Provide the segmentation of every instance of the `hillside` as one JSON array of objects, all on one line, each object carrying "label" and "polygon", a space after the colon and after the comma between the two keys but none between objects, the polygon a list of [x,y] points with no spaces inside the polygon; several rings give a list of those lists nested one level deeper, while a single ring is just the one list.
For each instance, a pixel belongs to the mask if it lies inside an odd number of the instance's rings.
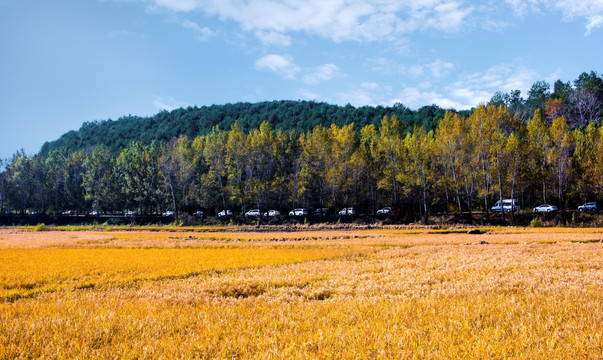
[{"label": "hillside", "polygon": [[359,128],[369,123],[378,124],[385,115],[395,115],[408,126],[421,125],[429,129],[434,129],[439,119],[443,118],[445,110],[435,105],[425,106],[415,111],[411,110],[400,104],[390,107],[376,106],[378,107],[365,106],[356,108],[350,105],[342,106],[306,101],[272,101],[256,103],[242,103],[182,108],[171,111],[162,111],[151,117],[126,116],[114,121],[108,120],[84,123],[78,131],[69,131],[56,140],[44,143],[40,155],[47,155],[51,150],[63,147],[71,151],[90,148],[104,143],[115,154],[135,140],[149,143],[153,140],[164,141],[183,135],[193,138],[207,133],[216,126],[223,130],[228,130],[236,120],[240,119],[245,130],[257,128],[262,121],[269,121],[275,129],[293,130],[299,132],[305,132],[320,124],[327,126],[331,124],[343,125],[353,123]]}]

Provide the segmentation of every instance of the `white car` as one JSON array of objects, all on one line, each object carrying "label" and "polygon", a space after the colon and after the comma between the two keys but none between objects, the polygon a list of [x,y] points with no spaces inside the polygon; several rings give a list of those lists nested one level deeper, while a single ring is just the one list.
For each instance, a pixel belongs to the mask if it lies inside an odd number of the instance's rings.
[{"label": "white car", "polygon": [[280,212],[277,210],[270,210],[266,212],[265,211],[264,216],[269,217],[275,217],[280,216]]},{"label": "white car", "polygon": [[259,209],[254,209],[247,211],[245,214],[245,216],[252,217],[260,217],[261,215],[261,213]]},{"label": "white car", "polygon": [[384,208],[377,210],[376,214],[379,215],[387,215],[391,214],[391,207],[384,207]]},{"label": "white car", "polygon": [[578,211],[582,212],[586,212],[588,211],[593,212],[597,212],[597,204],[594,202],[590,202],[579,206],[578,209]]},{"label": "white car", "polygon": [[533,209],[533,212],[542,213],[548,213],[558,211],[558,209],[556,206],[547,204],[543,204],[538,206]]},{"label": "white car", "polygon": [[167,211],[162,214],[163,217],[173,217],[175,216],[175,212],[173,211]]},{"label": "white car", "polygon": [[233,216],[233,212],[230,210],[222,210],[216,215],[221,218],[222,217],[228,217]]},{"label": "white car", "polygon": [[352,207],[346,207],[348,208],[343,208],[343,209],[339,211],[338,215],[341,216],[352,216],[356,215],[356,212],[354,208]]},{"label": "white car", "polygon": [[307,216],[308,214],[307,210],[303,208],[298,208],[289,212],[289,216]]}]

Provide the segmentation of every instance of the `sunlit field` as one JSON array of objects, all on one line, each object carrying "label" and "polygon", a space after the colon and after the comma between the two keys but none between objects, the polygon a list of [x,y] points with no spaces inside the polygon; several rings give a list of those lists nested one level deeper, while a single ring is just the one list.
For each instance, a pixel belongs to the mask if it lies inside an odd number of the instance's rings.
[{"label": "sunlit field", "polygon": [[603,229],[534,229],[484,229],[485,235],[467,235],[464,230],[450,231],[424,229],[366,229],[246,232],[233,229],[196,229],[93,231],[38,231],[18,229],[0,229],[0,359],[25,358],[214,358],[301,359],[322,358],[353,359],[442,358],[603,359]]}]

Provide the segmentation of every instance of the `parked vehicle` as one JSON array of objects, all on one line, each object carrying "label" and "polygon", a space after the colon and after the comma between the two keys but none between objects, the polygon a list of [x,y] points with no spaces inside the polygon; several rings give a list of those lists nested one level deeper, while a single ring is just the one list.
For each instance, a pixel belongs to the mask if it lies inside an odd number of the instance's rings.
[{"label": "parked vehicle", "polygon": [[329,210],[328,208],[319,208],[315,210],[314,209],[313,215],[316,216],[324,217],[325,216],[328,214]]},{"label": "parked vehicle", "polygon": [[96,210],[91,211],[89,212],[89,216],[96,216],[100,215],[100,212]]},{"label": "parked vehicle", "polygon": [[260,210],[258,209],[254,209],[247,211],[245,214],[245,216],[250,217],[260,217],[262,215]]},{"label": "parked vehicle", "polygon": [[265,211],[264,216],[269,217],[276,217],[281,215],[279,211],[277,210],[270,210],[266,212]]},{"label": "parked vehicle", "polygon": [[205,218],[207,215],[208,214],[204,211],[200,210],[193,213],[194,218],[195,217],[200,218]]},{"label": "parked vehicle", "polygon": [[594,202],[588,202],[578,207],[578,211],[583,212],[596,212],[598,211],[597,204]]},{"label": "parked vehicle", "polygon": [[391,214],[391,207],[384,207],[384,208],[377,210],[376,214],[382,216],[383,216]]},{"label": "parked vehicle", "polygon": [[135,211],[128,211],[125,213],[125,217],[134,217],[138,215],[139,214]]},{"label": "parked vehicle", "polygon": [[175,216],[175,212],[173,211],[167,211],[162,214],[163,217],[173,217]]},{"label": "parked vehicle", "polygon": [[62,214],[63,215],[67,216],[71,216],[75,214],[76,213],[72,210],[65,210],[67,211],[63,211]]},{"label": "parked vehicle", "polygon": [[222,210],[216,215],[220,218],[226,217],[230,217],[233,216],[233,212],[230,210]]},{"label": "parked vehicle", "polygon": [[500,200],[496,202],[494,206],[489,209],[493,212],[508,212],[520,210],[520,208],[519,203],[517,199],[502,199],[502,204]]},{"label": "parked vehicle", "polygon": [[543,204],[538,206],[533,209],[533,212],[542,213],[548,213],[558,211],[558,209],[556,206],[547,204]]},{"label": "parked vehicle", "polygon": [[352,216],[356,215],[356,212],[354,208],[352,207],[346,207],[348,208],[343,208],[343,209],[339,211],[338,215],[341,216]]},{"label": "parked vehicle", "polygon": [[303,216],[307,216],[308,214],[307,210],[303,208],[297,208],[289,212],[289,216],[298,216],[302,217]]}]

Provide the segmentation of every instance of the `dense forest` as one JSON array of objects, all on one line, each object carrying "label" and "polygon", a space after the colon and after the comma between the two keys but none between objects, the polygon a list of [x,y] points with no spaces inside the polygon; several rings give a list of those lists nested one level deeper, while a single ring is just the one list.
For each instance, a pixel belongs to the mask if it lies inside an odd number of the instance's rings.
[{"label": "dense forest", "polygon": [[[47,143],[39,154],[31,156],[18,152],[4,162],[4,169],[0,174],[0,206],[3,211],[51,213],[72,210],[85,213],[93,209],[102,212],[134,210],[144,213],[157,213],[169,209],[184,213],[206,208],[212,215],[222,209],[233,209],[237,212],[252,208],[285,210],[297,207],[338,209],[345,206],[355,206],[360,213],[373,213],[381,206],[390,205],[399,211],[420,215],[425,222],[433,212],[453,212],[470,217],[474,211],[488,211],[494,202],[506,198],[517,198],[523,207],[549,202],[567,210],[583,202],[603,199],[603,79],[596,73],[582,73],[573,83],[556,81],[552,90],[546,82],[538,81],[532,86],[525,100],[518,91],[495,94],[489,102],[463,113],[428,107],[413,112],[400,105],[390,108],[354,108],[307,102],[284,102],[226,105],[221,107],[193,108],[164,112],[147,119],[129,117],[121,120],[85,124],[79,132],[69,133],[54,143]],[[249,117],[240,116],[236,108],[249,110]],[[271,107],[280,109],[274,112],[258,110]],[[101,138],[101,132],[108,134],[105,144]]]},{"label": "dense forest", "polygon": [[350,105],[341,106],[309,101],[273,101],[256,103],[242,103],[182,108],[171,111],[163,111],[151,117],[126,116],[115,121],[85,122],[78,131],[70,131],[55,141],[44,143],[40,153],[46,156],[50,151],[60,148],[71,150],[90,149],[99,145],[106,145],[115,155],[133,141],[139,141],[148,145],[153,140],[164,142],[183,135],[190,139],[209,133],[215,127],[224,130],[230,129],[237,119],[245,132],[257,128],[265,121],[271,124],[275,129],[292,130],[298,133],[303,133],[319,125],[327,127],[333,124],[340,126],[353,123],[359,127],[369,124],[378,124],[385,115],[394,116],[409,126],[419,125],[429,129],[435,129],[438,121],[444,116],[445,110],[435,105],[425,106],[414,112],[401,104],[388,107],[379,106],[375,107],[367,106],[356,108]]}]

